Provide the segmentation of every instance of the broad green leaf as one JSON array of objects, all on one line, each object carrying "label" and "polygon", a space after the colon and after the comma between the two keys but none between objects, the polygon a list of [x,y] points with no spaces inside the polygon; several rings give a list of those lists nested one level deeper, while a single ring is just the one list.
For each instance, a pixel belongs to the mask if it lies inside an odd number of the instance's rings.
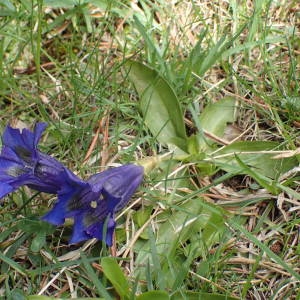
[{"label": "broad green leaf", "polygon": [[148,227],[148,232],[150,245],[151,257],[153,268],[152,266],[153,273],[152,278],[156,283],[157,287],[161,290],[165,290],[166,286],[166,279],[167,279],[162,269],[163,261],[161,265],[160,258],[158,254],[156,245],[156,241],[153,232],[151,231],[153,230]]},{"label": "broad green leaf", "polygon": [[140,63],[131,60],[127,65],[129,69],[129,78],[133,83],[140,97],[140,106],[146,125],[154,136],[157,138],[160,143],[171,146],[176,146],[186,152],[187,145],[186,144],[186,136],[183,115],[179,102],[174,92],[167,82],[154,70]]},{"label": "broad green leaf", "polygon": [[26,300],[26,296],[25,296],[26,294],[21,289],[17,288],[15,288],[10,294],[7,298],[13,300]]},{"label": "broad green leaf", "polygon": [[[190,136],[189,136],[187,140],[188,146],[188,152],[190,155],[186,159],[190,161],[194,161],[200,160],[205,157],[205,153],[203,152],[201,152],[200,145],[200,140],[198,135],[194,134]],[[195,159],[193,160],[193,158],[197,158]],[[189,157],[192,156],[194,157]]]},{"label": "broad green leaf", "polygon": [[210,247],[215,244],[218,240],[220,236],[220,235],[224,230],[225,228],[224,217],[221,213],[214,213],[210,212],[210,217],[207,223],[203,229],[202,235],[202,239],[201,240],[205,242],[205,247]]},{"label": "broad green leaf", "polygon": [[28,296],[27,299],[28,300],[52,300],[57,299],[55,300],[59,299],[58,300],[62,298],[57,298],[45,296],[39,295],[30,295],[32,296]]},{"label": "broad green leaf", "polygon": [[235,99],[227,97],[219,101],[206,106],[199,117],[193,109],[193,107],[189,107],[192,114],[199,132],[198,134],[190,136],[187,140],[188,142],[188,153],[192,155],[185,157],[181,158],[190,162],[200,161],[202,162],[198,164],[198,168],[202,175],[210,175],[214,173],[215,169],[212,164],[208,163],[203,160],[204,156],[213,151],[217,146],[214,140],[210,139],[209,137],[204,134],[204,131],[212,135],[217,137],[224,138],[225,131],[229,123],[233,123],[235,120],[234,114],[235,108]]},{"label": "broad green leaf", "polygon": [[209,218],[209,214],[204,213],[202,207],[197,199],[186,203],[180,206],[173,211],[170,211],[161,217],[166,220],[159,226],[157,236],[157,240],[156,244],[157,250],[160,255],[169,255],[174,252],[174,251],[181,241],[184,242],[191,232],[193,225],[197,224],[199,229],[203,228]]},{"label": "broad green leaf", "polygon": [[11,16],[15,14],[16,10],[13,4],[8,0],[2,0],[0,3],[0,17]]},{"label": "broad green leaf", "polygon": [[235,158],[240,167],[242,168],[243,172],[244,173],[250,176],[254,179],[255,179],[257,183],[258,183],[263,187],[265,188],[270,192],[274,194],[278,193],[278,191],[277,189],[269,178],[262,175],[258,172],[256,172],[249,167],[236,155],[235,154]]},{"label": "broad green leaf", "polygon": [[68,8],[73,7],[77,5],[90,4],[92,4],[104,10],[106,10],[109,2],[108,0],[66,0],[62,1],[58,0],[43,0],[43,4],[46,6],[53,7],[64,7]]},{"label": "broad green leaf", "polygon": [[[159,254],[163,254],[170,255],[175,249],[179,244],[185,242],[189,238],[193,231],[197,232],[203,230],[208,224],[213,215],[222,215],[221,211],[215,205],[211,211],[207,206],[213,206],[208,204],[204,206],[203,199],[197,198],[188,201],[179,207],[159,228],[157,240],[156,242],[158,251]],[[209,240],[202,240],[209,248]],[[213,212],[216,208],[217,212]]]},{"label": "broad green leaf", "polygon": [[[26,300],[67,300],[64,298],[51,297],[39,295],[30,295],[32,296],[28,296],[27,295]],[[105,298],[97,298],[99,297],[95,298],[88,297],[86,298],[76,298],[76,300],[105,300]]]},{"label": "broad green leaf", "polygon": [[230,173],[239,173],[246,174],[244,168],[239,164],[235,158],[236,154],[242,162],[253,169],[254,171],[272,179],[278,178],[283,173],[289,170],[298,164],[297,159],[294,157],[278,159],[273,159],[274,153],[268,151],[279,150],[279,144],[275,142],[257,141],[240,141],[231,144],[214,153],[213,159],[214,163],[222,169]]},{"label": "broad green leaf", "polygon": [[72,7],[80,2],[77,1],[75,0],[66,0],[62,1],[56,0],[44,0],[43,4],[46,6],[53,7],[63,7],[67,8]]},{"label": "broad green leaf", "polygon": [[50,224],[46,222],[40,220],[28,219],[29,218],[19,221],[17,225],[19,229],[25,232],[30,233],[40,233],[42,232],[47,233],[51,233],[55,230],[53,225]]},{"label": "broad green leaf", "polygon": [[[220,234],[225,228],[223,217],[223,211],[214,205],[206,203],[201,198],[193,198],[186,202],[182,205],[178,206],[174,212],[169,211],[159,216],[163,222],[157,222],[159,225],[155,243],[155,257],[159,258],[162,268],[167,273],[164,273],[169,288],[173,285],[176,278],[176,274],[172,273],[170,269],[164,265],[168,264],[168,260],[172,261],[173,266],[178,265],[178,269],[184,261],[177,261],[180,257],[175,253],[182,252],[182,245],[188,240],[196,246],[192,248],[195,257],[199,257],[206,251],[219,241]],[[153,264],[153,248],[150,240],[143,243],[137,251],[136,264],[142,266],[148,263]],[[143,276],[144,272],[142,267],[137,270],[138,276]],[[196,242],[193,243],[193,237],[198,237]],[[156,271],[154,266],[151,271]],[[205,231],[207,225],[209,229]]]},{"label": "broad green leaf", "polygon": [[128,282],[120,267],[117,263],[115,259],[111,257],[103,257],[101,260],[101,265],[103,269],[103,272],[112,284],[117,292],[121,298],[128,297],[130,295]]},{"label": "broad green leaf", "polygon": [[153,210],[152,206],[148,206],[148,207],[143,208],[136,211],[133,217],[133,218],[139,227],[140,227],[148,220],[151,215],[152,210]]},{"label": "broad green leaf", "polygon": [[219,101],[206,106],[200,116],[200,121],[202,128],[208,132],[222,138],[224,136],[224,132],[228,123],[233,123],[235,119],[234,118],[235,103],[236,103],[235,99],[227,97]]},{"label": "broad green leaf", "polygon": [[232,297],[227,295],[223,295],[214,293],[198,292],[195,292],[187,291],[183,293],[178,292],[173,295],[172,294],[171,300],[183,299],[194,300],[236,300],[239,298]]},{"label": "broad green leaf", "polygon": [[37,234],[33,239],[31,243],[30,248],[32,252],[36,252],[40,251],[43,246],[45,245],[46,241],[46,236],[44,232],[40,233],[37,233]]},{"label": "broad green leaf", "polygon": [[136,300],[169,300],[170,298],[167,292],[157,290],[159,291],[149,291],[142,294],[136,297]]}]

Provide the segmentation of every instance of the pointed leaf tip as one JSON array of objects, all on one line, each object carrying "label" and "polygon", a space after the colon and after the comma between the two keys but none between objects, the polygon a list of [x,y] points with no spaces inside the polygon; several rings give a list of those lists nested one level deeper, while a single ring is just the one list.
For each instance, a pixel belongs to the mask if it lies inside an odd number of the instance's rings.
[{"label": "pointed leaf tip", "polygon": [[133,83],[137,91],[140,98],[140,106],[146,125],[154,136],[163,144],[170,146],[170,145],[174,145],[186,152],[186,135],[183,114],[179,102],[175,93],[166,80],[161,77],[155,70],[135,61],[130,61],[126,64],[129,70],[129,78]]}]

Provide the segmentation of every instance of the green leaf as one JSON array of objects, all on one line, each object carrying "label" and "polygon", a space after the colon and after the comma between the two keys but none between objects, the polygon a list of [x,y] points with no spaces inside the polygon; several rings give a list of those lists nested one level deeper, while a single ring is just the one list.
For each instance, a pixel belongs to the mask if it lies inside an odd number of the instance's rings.
[{"label": "green leaf", "polygon": [[150,218],[153,208],[150,206],[137,210],[139,211],[136,211],[133,217],[138,226],[140,227]]},{"label": "green leaf", "polygon": [[[36,295],[30,295],[32,296],[28,296],[27,295],[26,300],[64,300],[62,299],[66,300],[66,298],[49,297],[48,296]],[[76,298],[76,300],[105,300],[105,298],[97,298],[99,297],[95,298],[88,297],[86,298]]]},{"label": "green leaf", "polygon": [[140,106],[146,125],[154,136],[157,138],[160,143],[171,146],[176,146],[186,152],[187,145],[186,140],[186,135],[183,114],[178,100],[174,92],[167,82],[154,70],[140,63],[131,60],[127,65],[129,68],[129,78],[133,83],[140,97]]},{"label": "green leaf", "polygon": [[100,295],[102,295],[105,299],[109,300],[113,299],[107,291],[105,287],[102,283],[97,274],[95,273],[88,260],[84,253],[82,251],[81,255],[82,261],[86,271],[89,277],[89,280],[91,280],[97,289]]},{"label": "green leaf", "polygon": [[[221,218],[223,220],[222,210],[215,206],[211,204],[205,203],[201,198],[196,198],[185,203],[179,207],[177,212],[176,210],[168,219],[159,229],[159,233],[157,241],[157,246],[161,245],[160,254],[165,253],[168,255],[171,254],[175,247],[184,242],[192,236],[197,232],[204,230],[208,226],[212,220]],[[207,236],[202,236],[201,242],[206,245],[209,249],[212,245],[209,241],[209,234],[205,235]],[[220,222],[218,222],[219,229],[222,228]],[[173,244],[173,248],[169,246]],[[213,226],[215,224],[210,224]]]},{"label": "green leaf", "polygon": [[208,132],[222,138],[224,136],[224,132],[228,123],[233,123],[235,119],[234,116],[235,104],[236,102],[234,98],[226,97],[221,100],[215,103],[213,103],[205,107],[199,118],[202,128]]},{"label": "green leaf", "polygon": [[148,232],[150,245],[151,257],[152,262],[153,266],[153,271],[154,279],[158,288],[161,290],[165,290],[166,286],[166,278],[161,266],[160,259],[157,251],[156,242],[152,229],[151,230],[148,226]]},{"label": "green leaf", "polygon": [[171,300],[183,299],[194,300],[236,300],[239,298],[232,297],[227,295],[223,295],[214,293],[198,292],[194,292],[189,291],[182,293],[178,292],[173,295],[172,294]]},{"label": "green leaf", "polygon": [[128,282],[121,269],[114,258],[112,257],[103,257],[101,260],[101,265],[103,269],[103,272],[112,284],[117,292],[121,298],[125,298],[125,297],[129,298],[130,294]]},{"label": "green leaf", "polygon": [[44,0],[43,4],[46,6],[53,7],[63,7],[68,8],[72,7],[77,4],[79,3],[79,1],[71,0],[66,0],[62,1],[56,0]]},{"label": "green leaf", "polygon": [[[234,114],[235,108],[235,99],[228,97],[226,97],[215,103],[210,104],[206,106],[200,115],[199,122],[196,119],[196,124],[200,133],[197,134],[198,148],[200,152],[210,152],[216,148],[214,145],[215,141],[209,138],[203,131],[217,137],[224,138],[225,130],[229,123],[233,123],[235,120]],[[198,118],[193,111],[194,118]],[[190,149],[190,142],[189,147]]]},{"label": "green leaf", "polygon": [[[139,226],[137,227],[142,227],[146,221],[148,221],[150,217],[153,210],[153,208],[152,206],[148,206],[141,209],[140,209],[134,213],[133,218],[134,222]],[[148,233],[145,229],[145,231],[141,233],[140,238],[148,239]]]},{"label": "green leaf", "polygon": [[202,62],[200,68],[197,70],[195,70],[198,75],[199,76],[203,76],[208,69],[213,66],[216,62],[221,56],[223,52],[226,45],[225,43],[226,37],[224,36],[222,36],[216,44],[207,52],[207,56],[205,58]]},{"label": "green leaf", "polygon": [[242,162],[253,169],[254,171],[272,179],[278,178],[281,174],[286,172],[298,164],[297,159],[294,157],[278,159],[273,159],[274,153],[269,152],[273,150],[279,150],[279,144],[275,142],[257,141],[239,141],[224,147],[215,153],[213,159],[214,163],[222,169],[230,173],[236,173],[247,174],[246,170],[240,164],[235,158],[236,154]]},{"label": "green leaf", "polygon": [[46,237],[45,233],[41,232],[43,233],[38,233],[36,237],[34,237],[31,243],[31,244],[30,248],[32,252],[39,252],[44,245],[45,245],[46,241]]},{"label": "green leaf", "polygon": [[[167,281],[167,287],[170,289],[177,277],[166,264],[171,262],[178,269],[183,262],[175,260],[180,258],[176,255],[177,251],[182,252],[182,245],[188,240],[191,242],[184,247],[189,247],[188,245],[193,244],[192,249],[194,258],[202,255],[216,243],[219,242],[220,234],[225,230],[224,217],[223,212],[219,207],[205,202],[201,199],[197,198],[193,198],[178,207],[173,212],[168,211],[160,216],[164,222],[158,225],[158,232],[156,236],[155,245],[156,249],[154,250],[150,240],[143,243],[140,247],[135,249],[137,253],[136,264],[144,267],[149,262],[154,265],[153,258],[159,257],[161,268],[164,272],[163,275]],[[143,277],[145,270],[141,266],[137,272],[137,276]],[[158,267],[157,263],[151,269],[152,274]]]},{"label": "green leaf", "polygon": [[243,170],[245,174],[247,174],[257,181],[261,186],[265,188],[270,192],[274,194],[275,194],[278,192],[277,188],[273,185],[271,180],[267,177],[263,176],[259,173],[256,172],[251,169],[236,155],[235,154],[235,158],[239,165]]},{"label": "green leaf", "polygon": [[47,297],[49,296],[35,295],[30,295],[32,296],[28,296],[27,299],[28,300],[50,300],[59,299],[61,298]]},{"label": "green leaf", "polygon": [[22,267],[16,262],[8,257],[3,253],[0,250],[0,260],[1,260],[6,263],[12,268],[19,273],[25,276],[26,276],[26,270]]},{"label": "green leaf", "polygon": [[103,10],[107,9],[107,8],[109,1],[107,0],[63,0],[65,1],[57,0],[43,0],[43,5],[55,8],[59,8],[63,7],[67,8],[71,8],[75,6],[87,4],[92,4],[103,9]]},{"label": "green leaf", "polygon": [[9,243],[10,246],[6,248],[5,253],[6,254],[0,252],[0,274],[8,274],[9,268],[10,267],[15,269],[21,273],[21,274],[30,272],[21,267],[22,266],[16,262],[12,259],[17,250],[27,241],[30,240],[30,234],[25,233],[25,234],[20,235],[18,238],[14,239],[13,243]]},{"label": "green leaf", "polygon": [[52,225],[44,221],[31,219],[25,218],[27,219],[23,219],[18,222],[17,227],[21,230],[27,233],[42,233],[42,232],[46,234],[52,233],[55,229],[56,228]]},{"label": "green leaf", "polygon": [[8,298],[12,300],[26,300],[26,297],[23,291],[17,288],[18,289],[14,289],[11,293]]},{"label": "green leaf", "polygon": [[152,299],[159,300],[169,300],[170,298],[167,292],[163,291],[156,290],[158,291],[149,291],[142,294],[136,297],[136,300],[154,300]]},{"label": "green leaf", "polygon": [[0,17],[9,16],[11,16],[15,14],[16,10],[13,4],[8,0],[2,0],[0,3]]}]

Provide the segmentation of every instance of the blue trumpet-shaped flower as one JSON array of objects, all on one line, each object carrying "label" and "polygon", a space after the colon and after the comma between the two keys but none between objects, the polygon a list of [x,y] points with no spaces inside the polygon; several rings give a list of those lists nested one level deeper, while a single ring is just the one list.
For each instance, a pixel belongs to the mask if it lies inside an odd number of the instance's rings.
[{"label": "blue trumpet-shaped flower", "polygon": [[74,218],[74,226],[73,235],[70,242],[75,243],[91,238],[95,238],[106,241],[109,246],[112,244],[112,237],[116,224],[114,219],[115,213],[124,207],[141,182],[143,177],[143,167],[138,166],[131,164],[107,170],[92,176],[86,181],[80,179],[61,163],[52,157],[38,150],[37,146],[42,134],[46,127],[46,123],[37,123],[33,131],[26,129],[20,130],[7,126],[2,137],[2,148],[0,156],[0,199],[9,193],[24,185],[39,191],[58,195],[58,199],[53,209],[44,216],[43,219],[55,225],[59,225],[63,224],[66,218]]},{"label": "blue trumpet-shaped flower", "polygon": [[20,130],[7,126],[2,137],[2,148],[0,156],[0,198],[15,190],[21,186],[26,185],[38,191],[56,194],[64,186],[65,180],[65,173],[71,173],[71,171],[67,170],[61,163],[52,157],[38,150],[37,146],[42,134],[46,127],[46,123],[37,123],[33,132],[27,129]]},{"label": "blue trumpet-shaped flower", "polygon": [[116,223],[114,219],[115,213],[124,207],[128,202],[130,198],[140,184],[143,178],[143,167],[131,164],[107,170],[92,176],[86,181],[79,180],[71,173],[67,171],[65,177],[68,182],[58,194],[58,200],[53,209],[43,217],[44,220],[56,225],[63,224],[66,218],[74,217],[74,226],[73,235],[70,242],[75,243],[92,238],[96,238],[100,240],[105,240],[108,246],[112,246],[112,238]]}]

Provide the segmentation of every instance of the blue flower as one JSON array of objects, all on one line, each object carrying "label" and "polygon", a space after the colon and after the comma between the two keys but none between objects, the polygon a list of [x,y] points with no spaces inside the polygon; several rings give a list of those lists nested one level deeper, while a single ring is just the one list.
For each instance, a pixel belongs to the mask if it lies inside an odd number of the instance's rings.
[{"label": "blue flower", "polygon": [[75,243],[92,238],[96,238],[100,240],[105,240],[109,247],[112,243],[112,238],[116,223],[114,219],[115,214],[127,204],[130,198],[142,181],[144,171],[142,167],[131,164],[107,170],[92,176],[86,181],[80,179],[61,163],[52,157],[38,150],[37,146],[43,132],[47,125],[44,123],[37,123],[33,131],[26,129],[20,130],[7,126],[2,137],[2,148],[0,156],[0,199],[21,186],[26,185],[38,191],[54,194],[58,194],[58,199],[53,209],[44,216],[43,219],[55,225],[59,225],[63,224],[66,218],[74,218],[74,228],[72,237],[70,242]]},{"label": "blue flower", "polygon": [[75,243],[92,238],[96,238],[100,240],[105,240],[107,245],[111,247],[113,234],[116,224],[114,219],[115,213],[122,209],[128,202],[133,194],[140,184],[143,178],[143,167],[131,164],[107,170],[92,176],[85,182],[77,178],[71,173],[67,171],[65,177],[68,182],[58,194],[58,199],[53,209],[43,217],[44,220],[56,225],[64,224],[65,218],[74,218],[74,225],[73,234],[70,243]]},{"label": "blue flower", "polygon": [[38,150],[37,146],[42,134],[46,127],[46,123],[37,123],[33,132],[27,129],[20,130],[7,126],[2,137],[2,148],[0,156],[0,199],[9,193],[14,191],[21,186],[26,185],[38,191],[55,194],[64,186],[65,181],[64,177],[66,172],[71,173],[71,171],[67,170],[61,163],[52,157]]}]

